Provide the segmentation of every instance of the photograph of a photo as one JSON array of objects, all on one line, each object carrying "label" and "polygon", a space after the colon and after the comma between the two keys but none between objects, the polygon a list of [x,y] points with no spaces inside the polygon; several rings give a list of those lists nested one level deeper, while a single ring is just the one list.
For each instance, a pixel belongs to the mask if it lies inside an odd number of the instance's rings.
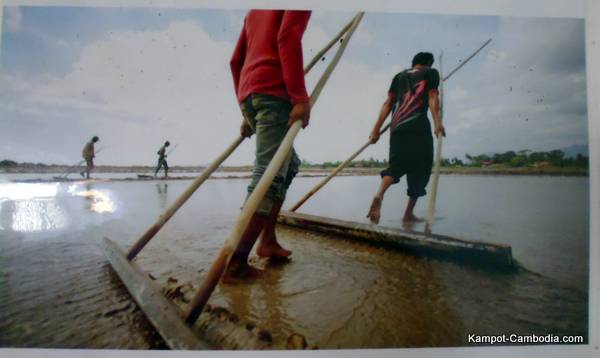
[{"label": "photograph of a photo", "polygon": [[289,8],[130,6],[7,5],[2,7],[0,47],[0,348],[62,348],[160,350],[253,350],[482,347],[544,345],[587,345],[590,341],[590,154],[588,130],[585,19],[572,17],[517,16]]}]

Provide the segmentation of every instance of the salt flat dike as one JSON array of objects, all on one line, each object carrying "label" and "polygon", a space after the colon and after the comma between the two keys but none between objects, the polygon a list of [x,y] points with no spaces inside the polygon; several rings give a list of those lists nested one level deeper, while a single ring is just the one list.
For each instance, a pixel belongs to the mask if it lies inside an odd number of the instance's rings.
[{"label": "salt flat dike", "polygon": [[[550,166],[538,168],[530,167],[519,167],[495,166],[487,167],[473,167],[465,166],[441,167],[441,174],[464,175],[521,175],[578,176],[589,176],[589,168],[571,167],[554,167]],[[66,173],[75,173],[74,177],[85,168],[61,165],[27,164],[20,164],[16,166],[0,167],[0,174],[57,174],[54,179],[39,179],[15,180],[18,181],[55,181]],[[104,178],[104,180],[117,180],[121,181],[142,180],[163,180],[162,171],[157,178],[152,176],[155,167],[143,166],[97,166],[92,173],[131,173],[132,177],[109,179]],[[218,175],[211,176],[211,179],[242,179],[251,177],[252,166],[239,166],[237,167],[222,167],[217,171]],[[174,166],[170,170],[169,180],[188,180],[194,178],[196,174],[200,174],[206,168],[199,166]],[[355,167],[344,169],[338,176],[369,176],[378,175],[382,168],[362,168]],[[305,167],[300,169],[299,177],[324,177],[335,168],[311,167]]]}]

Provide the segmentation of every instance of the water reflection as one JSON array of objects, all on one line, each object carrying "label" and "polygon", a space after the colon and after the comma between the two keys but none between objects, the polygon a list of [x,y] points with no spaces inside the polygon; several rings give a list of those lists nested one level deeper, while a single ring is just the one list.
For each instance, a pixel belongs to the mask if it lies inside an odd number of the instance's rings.
[{"label": "water reflection", "polygon": [[0,230],[7,230],[11,229],[18,232],[31,232],[60,229],[66,226],[67,219],[65,213],[55,200],[58,192],[58,184],[9,183],[0,185]]},{"label": "water reflection", "polygon": [[42,198],[49,198],[54,197],[57,195],[59,184],[57,183],[49,184],[43,183],[3,183],[0,187],[0,203],[5,200],[28,200]]},{"label": "water reflection", "polygon": [[67,221],[65,213],[59,205],[52,199],[41,199],[37,200],[26,200],[8,201],[2,204],[2,212],[12,213],[10,228],[14,231],[21,232],[29,232],[44,231],[60,229],[66,226]]},{"label": "water reflection", "polygon": [[272,262],[268,261],[266,268],[269,282],[260,286],[262,288],[263,294],[262,300],[265,302],[265,315],[267,320],[271,323],[272,327],[281,330],[278,334],[283,334],[287,335],[293,332],[293,327],[289,324],[290,318],[287,311],[287,307],[284,304],[282,294],[282,286],[285,282],[285,267],[288,261],[278,262]]},{"label": "water reflection", "polygon": [[80,196],[86,198],[88,204],[87,209],[88,211],[101,214],[106,213],[112,213],[116,211],[116,206],[107,191],[102,191],[94,189],[92,183],[87,183],[85,186],[85,190],[79,191],[77,185],[72,185],[69,189],[70,193],[75,196]]},{"label": "water reflection", "polygon": [[166,208],[167,204],[167,196],[168,184],[166,183],[157,183],[156,186],[158,194],[159,200],[159,205],[162,209]]},{"label": "water reflection", "polygon": [[285,303],[285,298],[282,294],[286,280],[285,269],[289,261],[277,262],[251,257],[251,264],[264,270],[260,278],[255,281],[221,285],[220,290],[230,310],[240,316],[255,322],[260,322],[260,327],[269,330],[277,341],[285,341],[290,333],[295,333],[294,327],[290,324],[292,320],[288,312],[288,308]]}]

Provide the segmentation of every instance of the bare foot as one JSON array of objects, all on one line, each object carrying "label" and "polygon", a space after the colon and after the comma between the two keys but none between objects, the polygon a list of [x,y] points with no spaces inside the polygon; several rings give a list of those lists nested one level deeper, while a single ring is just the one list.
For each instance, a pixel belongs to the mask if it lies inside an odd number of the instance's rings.
[{"label": "bare foot", "polygon": [[267,257],[273,259],[288,259],[292,252],[283,248],[275,241],[272,243],[266,244],[261,241],[257,247],[256,252],[259,257]]},{"label": "bare foot", "polygon": [[416,223],[415,221],[407,221],[403,220],[402,222],[402,226],[404,230],[409,231],[413,231],[413,229]]},{"label": "bare foot", "polygon": [[254,280],[258,278],[262,275],[263,271],[247,264],[231,263],[220,280],[226,284],[233,284],[248,281]]},{"label": "bare foot", "polygon": [[378,196],[374,197],[368,214],[367,213],[367,218],[370,218],[370,221],[375,224],[378,224],[380,219],[381,209],[382,200]]},{"label": "bare foot", "polygon": [[403,217],[403,222],[416,222],[414,223],[422,222],[425,220],[422,218],[417,217],[411,214],[412,215],[407,215]]}]

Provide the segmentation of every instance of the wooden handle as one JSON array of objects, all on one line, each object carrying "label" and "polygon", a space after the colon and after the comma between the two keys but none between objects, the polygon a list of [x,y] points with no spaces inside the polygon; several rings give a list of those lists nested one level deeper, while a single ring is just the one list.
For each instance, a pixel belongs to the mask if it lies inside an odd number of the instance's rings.
[{"label": "wooden handle", "polygon": [[304,73],[307,74],[314,66],[319,60],[333,45],[339,41],[342,36],[347,32],[356,19],[357,15],[351,19],[340,31],[322,50],[318,52],[304,69]]},{"label": "wooden handle", "polygon": [[[441,133],[437,138],[436,144],[435,161],[434,171],[429,200],[425,231],[427,232],[431,232],[431,226],[433,225],[436,201],[438,188],[441,160],[442,140],[443,136]],[[441,81],[439,88],[440,114],[440,120],[443,120],[444,96],[444,81]],[[443,65],[442,58],[443,56],[442,52],[439,56],[439,68],[440,76],[443,72]]]},{"label": "wooden handle", "polygon": [[[353,153],[350,157],[340,164],[326,177],[317,184],[296,203],[288,210],[295,212],[299,208],[311,197],[323,187],[334,177],[341,171],[347,167],[351,162],[369,146],[372,144],[368,140],[363,146]],[[391,126],[388,124],[382,128],[379,133],[380,135],[384,133]]]}]

